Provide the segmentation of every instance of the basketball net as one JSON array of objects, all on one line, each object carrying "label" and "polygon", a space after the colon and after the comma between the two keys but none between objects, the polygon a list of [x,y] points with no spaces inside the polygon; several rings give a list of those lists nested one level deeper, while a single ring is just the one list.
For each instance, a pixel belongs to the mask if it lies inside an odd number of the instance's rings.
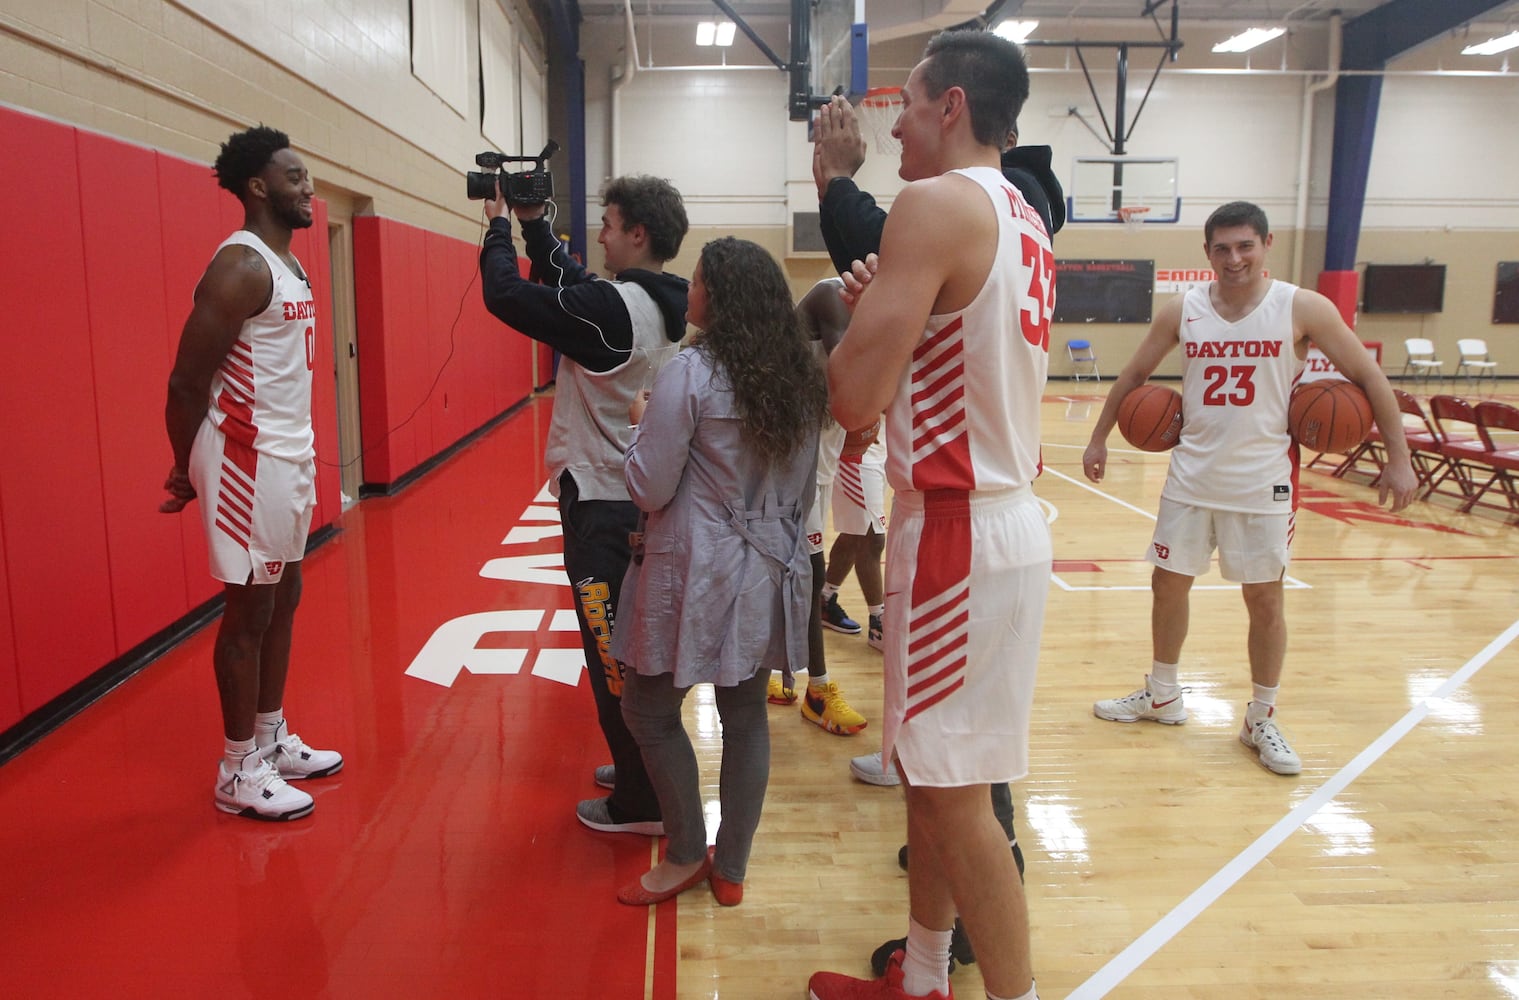
[{"label": "basketball net", "polygon": [[862,132],[870,143],[870,152],[893,155],[899,155],[901,151],[900,142],[892,136],[891,131],[902,109],[903,103],[900,86],[868,89],[861,99],[856,110]]},{"label": "basketball net", "polygon": [[1117,210],[1119,218],[1129,233],[1136,233],[1140,231],[1147,215],[1150,211],[1149,206],[1124,206]]}]

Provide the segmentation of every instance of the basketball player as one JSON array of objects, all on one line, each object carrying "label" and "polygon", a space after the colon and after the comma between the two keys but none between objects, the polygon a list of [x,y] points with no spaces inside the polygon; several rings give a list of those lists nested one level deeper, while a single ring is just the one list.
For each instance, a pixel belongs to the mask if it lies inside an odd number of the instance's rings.
[{"label": "basketball player", "polygon": [[[877,251],[886,214],[852,179],[864,162],[867,148],[855,112],[846,100],[838,96],[820,110],[814,130],[814,178],[819,190],[821,228],[832,260],[841,271],[849,269],[849,262]],[[1049,146],[1020,146],[1016,121],[1001,157],[1002,174],[1015,186],[1039,215],[1051,237],[1063,227],[1065,212],[1063,188],[1051,169],[1052,152]],[[1014,828],[1015,811],[1009,786],[1004,782],[991,785],[992,807],[1006,834],[1021,877],[1026,864]],[[849,770],[856,779],[873,785],[894,786],[901,782],[895,768],[883,765],[880,752],[852,758]],[[956,922],[953,959],[967,964],[976,960],[960,923]],[[886,941],[872,956],[872,965],[880,975],[891,954],[903,944],[900,939]],[[905,844],[898,853],[901,866],[907,868],[909,852]]]},{"label": "basketball player", "polygon": [[684,337],[688,281],[663,270],[678,252],[689,225],[680,194],[667,180],[631,175],[610,181],[603,194],[603,223],[598,239],[615,280],[600,280],[571,258],[551,229],[545,203],[510,205],[520,221],[534,275],[549,284],[529,282],[519,272],[505,195],[484,202],[490,225],[480,256],[484,302],[491,313],[516,330],[561,352],[556,394],[546,450],[551,492],[558,498],[563,529],[564,563],[573,594],[598,719],[613,760],[595,769],[595,783],[612,790],[610,796],[580,801],[575,814],[591,830],[651,835],[664,834],[658,802],[637,744],[628,730],[621,710],[622,670],[609,651],[621,585],[631,557],[629,535],[638,528],[638,509],[630,499],[624,475],[624,456],[631,434],[627,409],[650,375],[651,362]]},{"label": "basketball player", "polygon": [[837,592],[851,572],[855,572],[867,607],[866,641],[873,649],[883,649],[882,618],[884,610],[884,586],[881,575],[881,561],[885,545],[885,445],[875,425],[851,436],[841,447],[836,475],[832,487],[832,506],[836,538],[829,553],[821,599],[837,606]]},{"label": "basketball player", "polygon": [[[830,733],[847,736],[861,732],[869,721],[849,704],[838,684],[828,676],[823,629],[827,625],[830,612],[842,613],[835,598],[831,609],[821,600],[824,577],[824,532],[841,451],[849,435],[831,419],[820,434],[817,467],[816,496],[805,523],[812,579],[812,604],[808,632],[809,647],[808,678],[800,716]],[[838,293],[842,286],[838,279],[826,279],[813,287],[796,305],[796,314],[820,361],[837,345],[850,316]],[[769,681],[767,699],[771,704],[790,705],[798,701],[793,676],[776,670]],[[849,622],[858,633],[858,624]]]},{"label": "basketball player", "polygon": [[1416,487],[1398,405],[1383,373],[1325,296],[1266,276],[1265,262],[1272,240],[1265,214],[1253,204],[1234,201],[1215,210],[1205,224],[1205,251],[1217,279],[1170,300],[1160,309],[1148,333],[1112,387],[1083,457],[1084,472],[1093,483],[1102,481],[1107,461],[1106,441],[1124,395],[1144,383],[1162,359],[1179,344],[1183,349],[1183,427],[1171,458],[1148,560],[1152,565],[1152,665],[1143,687],[1127,696],[1094,703],[1094,713],[1104,720],[1129,723],[1147,719],[1174,726],[1187,720],[1177,669],[1189,622],[1189,594],[1194,577],[1208,570],[1215,548],[1224,579],[1240,583],[1249,620],[1247,647],[1253,689],[1239,738],[1267,769],[1282,775],[1298,775],[1302,763],[1277,725],[1275,711],[1287,640],[1282,581],[1288,562],[1297,497],[1297,455],[1287,430],[1290,393],[1302,371],[1310,342],[1368,396],[1389,457],[1379,484],[1379,500],[1400,511],[1413,500]]},{"label": "basketball player", "polygon": [[212,653],[226,741],[214,788],[214,805],[226,812],[262,820],[294,820],[313,813],[313,798],[287,782],[336,774],[344,764],[339,752],[312,748],[289,729],[282,712],[294,617],[301,593],[301,562],[316,498],[311,404],[315,305],[308,277],[290,249],[293,230],[311,227],[313,188],[309,174],[284,133],[261,126],[230,136],[213,167],[219,184],[243,202],[244,226],[221,243],[197,287],[168,382],[165,422],[174,459],[160,511],[174,514],[199,497],[212,576],[223,583],[224,610]]},{"label": "basketball player", "polygon": [[808,983],[814,1000],[948,996],[948,960],[957,912],[979,957],[989,998],[1034,1000],[1026,901],[1008,843],[989,806],[988,785],[1018,779],[1027,771],[1028,725],[1052,554],[1049,529],[1030,485],[1039,470],[1039,404],[1048,368],[1048,326],[1054,298],[1054,258],[1044,223],[1000,170],[1000,153],[1028,91],[1028,71],[1019,47],[987,31],[950,31],[934,36],[904,87],[904,107],[892,131],[902,144],[899,174],[907,182],[887,218],[879,260],[859,261],[846,280],[856,311],[829,365],[831,408],[841,425],[858,429],[886,412],[887,476],[896,497],[886,555],[884,760],[895,759],[907,793],[910,919],[905,949],[893,955],[883,977],[872,982],[819,972]]}]

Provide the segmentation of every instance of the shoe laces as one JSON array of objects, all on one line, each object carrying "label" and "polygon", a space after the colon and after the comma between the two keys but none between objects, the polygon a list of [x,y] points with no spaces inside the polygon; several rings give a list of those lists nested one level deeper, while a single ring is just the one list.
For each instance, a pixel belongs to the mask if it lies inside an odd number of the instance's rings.
[{"label": "shoe laces", "polygon": [[240,771],[237,776],[252,789],[260,791],[267,789],[277,792],[285,783],[278,770],[265,760],[252,772]]},{"label": "shoe laces", "polygon": [[1292,752],[1290,746],[1276,723],[1272,719],[1268,718],[1252,724],[1251,731],[1252,739],[1258,747],[1265,745],[1272,751],[1276,753],[1288,754]]},{"label": "shoe laces", "polygon": [[284,750],[289,755],[294,756],[298,754],[304,749],[309,749],[299,735],[291,733],[287,733],[284,739],[278,742],[277,746]]}]

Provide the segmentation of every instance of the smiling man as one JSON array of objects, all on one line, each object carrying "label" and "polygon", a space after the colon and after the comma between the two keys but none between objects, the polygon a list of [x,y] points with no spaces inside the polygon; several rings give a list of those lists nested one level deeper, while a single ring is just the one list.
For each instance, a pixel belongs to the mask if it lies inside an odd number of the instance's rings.
[{"label": "smiling man", "polygon": [[214,166],[219,184],[243,202],[245,224],[220,245],[196,289],[167,389],[166,424],[174,459],[160,511],[174,514],[199,497],[212,575],[224,585],[225,605],[213,652],[226,743],[214,790],[214,805],[226,812],[263,820],[294,820],[313,812],[313,798],[287,782],[338,773],[344,761],[337,751],[312,749],[285,724],[283,706],[294,614],[301,595],[301,562],[316,498],[311,407],[315,306],[307,275],[289,247],[294,230],[311,227],[313,188],[309,174],[284,133],[261,125],[228,138]]},{"label": "smiling man", "polygon": [[1297,497],[1297,456],[1288,432],[1289,401],[1311,342],[1368,395],[1388,456],[1379,484],[1379,500],[1398,512],[1412,501],[1416,485],[1397,402],[1386,378],[1325,296],[1269,277],[1264,266],[1272,238],[1264,211],[1249,202],[1233,202],[1216,209],[1205,223],[1205,251],[1217,279],[1168,301],[1110,391],[1082,460],[1086,477],[1100,483],[1107,465],[1107,441],[1123,398],[1146,380],[1169,351],[1182,345],[1184,427],[1171,457],[1148,560],[1152,565],[1152,666],[1143,687],[1127,696],[1095,702],[1095,716],[1122,724],[1148,720],[1176,726],[1188,720],[1177,672],[1189,622],[1189,596],[1194,577],[1207,571],[1216,548],[1222,577],[1240,583],[1249,619],[1248,652],[1253,690],[1239,738],[1268,770],[1281,775],[1298,775],[1302,763],[1274,719],[1287,639],[1282,582],[1289,559]]}]

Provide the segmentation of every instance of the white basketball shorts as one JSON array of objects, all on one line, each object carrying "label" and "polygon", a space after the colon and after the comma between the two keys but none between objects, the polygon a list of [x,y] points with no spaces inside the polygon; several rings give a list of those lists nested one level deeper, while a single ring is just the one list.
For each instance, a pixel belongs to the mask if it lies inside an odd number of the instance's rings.
[{"label": "white basketball shorts", "polygon": [[889,761],[894,751],[912,785],[952,787],[1017,780],[1027,774],[1029,725],[1041,633],[1052,570],[1052,541],[1044,513],[1030,487],[990,493],[895,494],[886,555],[886,573],[883,755]]},{"label": "white basketball shorts", "polygon": [[1163,498],[1160,502],[1154,534],[1145,558],[1153,565],[1182,575],[1197,577],[1208,571],[1215,548],[1218,554],[1220,575],[1230,582],[1251,584],[1275,582],[1283,578],[1290,561],[1290,547],[1295,525],[1295,516],[1293,512],[1256,514],[1199,507]]},{"label": "white basketball shorts", "polygon": [[884,442],[878,438],[861,456],[840,456],[832,488],[832,512],[834,529],[841,534],[863,535],[872,532],[884,533],[886,529],[885,506],[885,470],[886,454]]},{"label": "white basketball shorts", "polygon": [[192,449],[189,474],[197,493],[207,539],[211,576],[221,582],[241,585],[279,583],[286,564],[302,560],[316,500],[314,459],[298,463],[273,458],[225,435],[208,419],[202,422]]},{"label": "white basketball shorts", "polygon": [[810,555],[824,552],[825,531],[828,523],[830,499],[838,465],[840,452],[846,433],[843,428],[835,423],[830,422],[821,432],[819,438],[816,499],[807,517],[805,526]]}]

